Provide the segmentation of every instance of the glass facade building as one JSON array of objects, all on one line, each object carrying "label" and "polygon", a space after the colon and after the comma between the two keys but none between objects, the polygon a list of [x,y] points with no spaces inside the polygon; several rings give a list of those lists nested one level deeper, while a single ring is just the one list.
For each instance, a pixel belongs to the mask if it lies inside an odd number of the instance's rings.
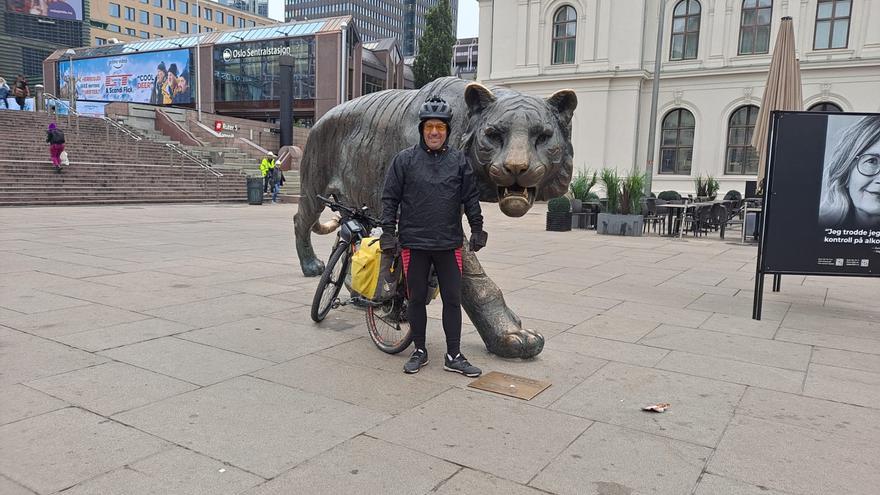
[{"label": "glass facade building", "polygon": [[213,48],[214,80],[214,90],[215,100],[219,102],[246,102],[270,100],[277,100],[280,94],[279,85],[280,70],[279,59],[280,55],[291,55],[294,59],[294,69],[293,92],[295,99],[315,99],[315,37],[304,37],[258,42],[217,45]]}]

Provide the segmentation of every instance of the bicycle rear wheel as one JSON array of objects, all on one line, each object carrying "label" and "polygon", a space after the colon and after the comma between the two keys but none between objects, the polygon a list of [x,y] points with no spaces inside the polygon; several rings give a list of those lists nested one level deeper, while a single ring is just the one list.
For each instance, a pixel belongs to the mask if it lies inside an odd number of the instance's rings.
[{"label": "bicycle rear wheel", "polygon": [[317,287],[313,300],[311,308],[311,318],[316,322],[322,321],[328,313],[337,297],[344,282],[345,274],[347,270],[350,256],[349,244],[345,243],[340,243],[336,248],[329,259]]},{"label": "bicycle rear wheel", "polygon": [[402,295],[397,295],[391,300],[380,305],[371,306],[367,308],[365,317],[369,335],[376,346],[384,352],[391,354],[397,354],[409,346],[412,340],[412,330],[407,319],[406,306],[406,300]]}]

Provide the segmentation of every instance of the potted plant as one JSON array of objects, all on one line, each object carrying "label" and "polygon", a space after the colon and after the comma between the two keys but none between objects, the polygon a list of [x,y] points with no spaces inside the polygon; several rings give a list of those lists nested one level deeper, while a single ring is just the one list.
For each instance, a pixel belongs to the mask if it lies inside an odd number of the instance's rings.
[{"label": "potted plant", "polygon": [[546,231],[571,231],[571,205],[570,200],[566,197],[561,197],[553,198],[548,201],[548,208],[546,222]]},{"label": "potted plant", "polygon": [[720,185],[718,181],[713,176],[709,175],[707,177],[707,182],[706,186],[707,194],[710,200],[715,200],[720,189]]},{"label": "potted plant", "polygon": [[597,231],[601,234],[636,236],[642,236],[644,220],[641,214],[641,201],[644,196],[645,175],[641,174],[633,175],[623,178],[619,177],[616,171],[607,168],[602,171],[600,180],[605,188],[607,199],[607,210],[598,215]]},{"label": "potted plant", "polygon": [[598,175],[595,171],[590,175],[588,169],[580,169],[575,177],[571,182],[569,190],[571,196],[572,210],[573,213],[580,213],[582,210],[582,203],[598,198],[591,190],[598,183]]},{"label": "potted plant", "polygon": [[708,180],[701,175],[700,175],[693,179],[693,181],[695,188],[695,195],[698,201],[702,201],[708,198]]}]

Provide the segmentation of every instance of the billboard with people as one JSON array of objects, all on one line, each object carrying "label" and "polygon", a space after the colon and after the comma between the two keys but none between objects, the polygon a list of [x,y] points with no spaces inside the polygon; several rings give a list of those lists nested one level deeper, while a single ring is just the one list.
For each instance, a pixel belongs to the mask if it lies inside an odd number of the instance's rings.
[{"label": "billboard with people", "polygon": [[38,16],[64,20],[83,20],[83,0],[6,0],[7,11],[14,13]]},{"label": "billboard with people", "polygon": [[75,95],[78,100],[105,102],[129,102],[159,105],[186,104],[193,102],[190,73],[191,61],[190,51],[185,49],[118,55],[104,57],[74,60],[72,71],[68,60],[60,61],[58,65],[59,97],[66,99],[70,96],[70,81],[72,77],[75,81]]},{"label": "billboard with people", "polygon": [[830,274],[841,275],[880,275],[880,114],[785,112],[776,117],[768,178],[762,260],[763,271],[769,273]]}]

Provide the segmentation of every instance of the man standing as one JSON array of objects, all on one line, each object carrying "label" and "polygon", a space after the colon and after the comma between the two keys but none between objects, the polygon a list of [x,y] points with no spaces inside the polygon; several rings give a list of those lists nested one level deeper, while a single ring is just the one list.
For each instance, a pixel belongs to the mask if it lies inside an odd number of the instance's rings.
[{"label": "man standing", "polygon": [[473,377],[480,376],[481,370],[471,364],[460,352],[461,330],[461,292],[463,231],[461,225],[462,204],[471,229],[470,249],[475,252],[486,245],[487,235],[484,231],[478,192],[472,174],[472,170],[463,153],[448,146],[449,127],[452,117],[450,106],[438,96],[433,96],[424,103],[419,113],[420,143],[396,154],[387,173],[382,197],[383,209],[382,220],[386,231],[381,242],[382,249],[395,248],[395,240],[391,232],[397,226],[408,293],[407,315],[412,331],[415,350],[404,366],[404,373],[416,373],[429,362],[425,343],[427,322],[426,305],[430,271],[432,265],[438,277],[443,306],[442,320],[447,346],[443,369]]},{"label": "man standing", "polygon": [[266,156],[262,159],[260,166],[261,175],[263,176],[264,186],[263,190],[264,194],[268,192],[269,185],[275,166],[275,156],[273,152],[269,151]]}]

